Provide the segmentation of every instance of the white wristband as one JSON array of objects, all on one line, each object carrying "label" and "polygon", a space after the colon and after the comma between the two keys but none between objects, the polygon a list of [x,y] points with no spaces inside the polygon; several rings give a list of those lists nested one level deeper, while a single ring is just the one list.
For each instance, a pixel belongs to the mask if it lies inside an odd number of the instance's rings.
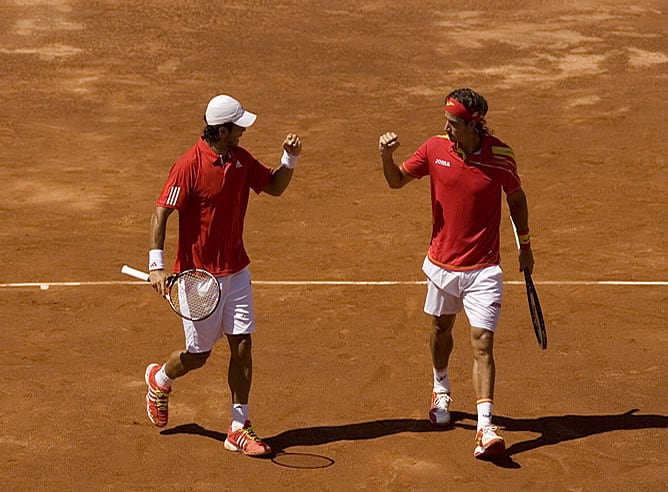
[{"label": "white wristband", "polygon": [[298,156],[289,154],[285,149],[281,158],[281,162],[282,166],[287,168],[289,169],[293,169],[296,165],[298,158]]},{"label": "white wristband", "polygon": [[150,249],[149,252],[149,271],[160,270],[164,270],[164,251],[160,249]]}]

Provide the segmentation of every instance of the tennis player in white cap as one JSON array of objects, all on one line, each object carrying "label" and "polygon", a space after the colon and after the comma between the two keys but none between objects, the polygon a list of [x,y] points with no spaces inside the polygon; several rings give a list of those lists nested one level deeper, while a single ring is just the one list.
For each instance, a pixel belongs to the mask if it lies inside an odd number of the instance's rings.
[{"label": "tennis player in white cap", "polygon": [[150,363],[146,369],[145,378],[148,388],[146,398],[147,414],[152,423],[159,427],[166,426],[168,419],[168,402],[173,381],[205,364],[215,344],[223,337],[227,339],[230,350],[228,382],[231,393],[231,422],[224,445],[227,450],[238,451],[250,456],[271,455],[271,448],[256,435],[251,425],[248,406],[252,375],[251,334],[255,332],[254,308],[248,257],[243,244],[243,225],[251,188],[256,193],[264,192],[274,196],[280,196],[290,183],[302,146],[300,138],[295,133],[288,133],[282,144],[283,153],[278,168],[268,168],[238,144],[245,130],[255,122],[256,115],[244,109],[238,101],[228,95],[218,95],[208,102],[204,117],[206,125],[198,142],[173,164],[155,207],[150,226],[149,270],[151,284],[160,295],[165,294],[168,272],[164,266],[164,245],[167,221],[174,210],[178,210],[178,242],[174,272],[195,268],[207,270],[217,277],[222,289],[221,301],[216,311],[207,319],[195,322],[184,319],[185,347],[172,353],[164,364]]}]

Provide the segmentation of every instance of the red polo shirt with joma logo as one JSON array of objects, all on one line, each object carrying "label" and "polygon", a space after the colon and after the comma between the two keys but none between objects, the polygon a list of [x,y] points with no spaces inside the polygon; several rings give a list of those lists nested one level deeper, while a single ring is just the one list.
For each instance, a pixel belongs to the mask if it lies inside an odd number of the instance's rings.
[{"label": "red polo shirt with joma logo", "polygon": [[512,149],[496,137],[489,135],[483,136],[480,151],[468,156],[444,134],[429,138],[409,159],[401,164],[404,172],[418,179],[429,175],[431,182],[432,211],[433,227],[428,256],[432,262],[446,269],[460,271],[477,269],[500,263],[499,234],[502,190],[507,196],[522,189]]}]

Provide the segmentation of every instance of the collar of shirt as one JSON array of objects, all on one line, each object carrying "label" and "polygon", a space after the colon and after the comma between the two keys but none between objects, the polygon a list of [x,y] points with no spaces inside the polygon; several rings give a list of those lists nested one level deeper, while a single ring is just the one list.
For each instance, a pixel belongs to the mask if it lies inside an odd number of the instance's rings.
[{"label": "collar of shirt", "polygon": [[490,147],[490,143],[486,135],[482,135],[481,141],[480,148],[470,154],[466,154],[465,150],[458,144],[452,141],[452,150],[458,154],[462,159],[463,161],[467,161],[471,158],[476,158],[480,159],[482,156],[487,154]]},{"label": "collar of shirt", "polygon": [[198,149],[200,153],[207,163],[211,164],[215,163],[219,158],[222,162],[221,156],[218,153],[214,151],[204,139],[203,137],[200,137],[197,144]]}]

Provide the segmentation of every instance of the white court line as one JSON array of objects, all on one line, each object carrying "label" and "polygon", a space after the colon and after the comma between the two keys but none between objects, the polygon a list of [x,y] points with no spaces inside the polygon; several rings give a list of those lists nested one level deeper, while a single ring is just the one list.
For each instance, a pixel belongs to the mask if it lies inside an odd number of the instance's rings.
[{"label": "white court line", "polygon": [[[404,285],[426,285],[426,281],[332,281],[316,280],[314,281],[251,281],[255,285],[307,286],[381,286]],[[77,282],[34,282],[0,283],[0,288],[39,288],[46,291],[49,287],[92,286],[129,285],[150,285],[146,282],[130,281],[85,281]],[[535,285],[580,286],[596,285],[621,286],[668,286],[668,281],[534,281]],[[505,285],[524,285],[524,281],[504,281]]]}]

